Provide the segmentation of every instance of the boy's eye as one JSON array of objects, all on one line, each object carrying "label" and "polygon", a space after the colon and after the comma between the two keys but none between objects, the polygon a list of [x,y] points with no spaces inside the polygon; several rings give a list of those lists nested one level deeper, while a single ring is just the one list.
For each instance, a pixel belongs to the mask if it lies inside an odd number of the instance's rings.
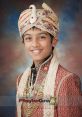
[{"label": "boy's eye", "polygon": [[47,38],[45,36],[41,36],[41,38]]},{"label": "boy's eye", "polygon": [[32,38],[30,37],[24,37],[24,40],[29,41],[31,41]]},{"label": "boy's eye", "polygon": [[42,39],[45,39],[47,37],[44,35],[40,35],[41,40]]}]

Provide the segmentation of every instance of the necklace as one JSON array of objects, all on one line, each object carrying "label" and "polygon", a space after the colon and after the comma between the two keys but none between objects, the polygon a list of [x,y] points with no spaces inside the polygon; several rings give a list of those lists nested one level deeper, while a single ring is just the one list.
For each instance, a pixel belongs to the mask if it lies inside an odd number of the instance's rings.
[{"label": "necklace", "polygon": [[34,90],[33,77],[33,73],[30,78],[29,76],[29,78],[27,84],[27,89],[26,87],[27,90],[26,95],[28,98],[32,98],[34,93],[33,94]]}]

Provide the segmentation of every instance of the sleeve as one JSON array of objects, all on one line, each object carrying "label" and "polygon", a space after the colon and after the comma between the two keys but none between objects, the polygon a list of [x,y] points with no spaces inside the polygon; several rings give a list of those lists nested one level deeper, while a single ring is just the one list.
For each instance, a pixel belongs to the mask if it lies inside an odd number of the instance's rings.
[{"label": "sleeve", "polygon": [[58,117],[82,117],[82,98],[81,89],[81,85],[80,78],[74,74],[71,75],[62,82],[59,92],[58,97],[58,110],[57,108],[58,113]]}]

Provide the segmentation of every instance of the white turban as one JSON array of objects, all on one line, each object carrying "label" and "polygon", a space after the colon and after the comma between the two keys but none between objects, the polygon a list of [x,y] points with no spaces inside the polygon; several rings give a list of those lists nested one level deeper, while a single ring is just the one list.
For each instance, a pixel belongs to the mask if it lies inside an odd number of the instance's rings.
[{"label": "white turban", "polygon": [[18,26],[21,38],[22,36],[25,32],[26,31],[35,26],[36,27],[40,29],[49,33],[55,37],[56,37],[57,34],[59,30],[59,23],[58,18],[56,14],[47,4],[43,3],[42,6],[43,9],[36,9],[35,5],[30,5],[29,9],[24,10],[20,15],[18,22]]}]

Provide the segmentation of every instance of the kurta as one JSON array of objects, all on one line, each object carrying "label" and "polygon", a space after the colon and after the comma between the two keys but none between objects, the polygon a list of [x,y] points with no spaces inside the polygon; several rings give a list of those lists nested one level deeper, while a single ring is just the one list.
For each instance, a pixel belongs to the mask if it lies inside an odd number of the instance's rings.
[{"label": "kurta", "polygon": [[[43,113],[44,108],[43,104],[46,103],[52,103],[50,104],[54,105],[54,115],[53,117],[82,117],[82,100],[81,85],[80,78],[76,75],[70,72],[59,64],[58,67],[56,75],[55,83],[54,96],[54,97],[49,98],[53,100],[50,101],[47,97],[45,100],[42,100],[43,94],[42,90],[43,91],[41,86],[43,86],[42,83],[43,83],[46,76],[48,72],[51,60],[51,57],[50,59],[45,61],[44,64],[41,65],[38,71],[37,76],[35,83],[35,93],[33,94],[33,98],[28,98],[20,99],[20,102],[22,102],[21,109],[21,117],[44,117],[44,111]],[[17,89],[21,81],[22,75],[20,75],[17,79]],[[24,90],[24,94],[29,92],[28,91],[28,90]],[[51,117],[47,113],[46,117]],[[40,86],[40,90],[39,88]],[[47,107],[46,109],[48,109]]]}]

